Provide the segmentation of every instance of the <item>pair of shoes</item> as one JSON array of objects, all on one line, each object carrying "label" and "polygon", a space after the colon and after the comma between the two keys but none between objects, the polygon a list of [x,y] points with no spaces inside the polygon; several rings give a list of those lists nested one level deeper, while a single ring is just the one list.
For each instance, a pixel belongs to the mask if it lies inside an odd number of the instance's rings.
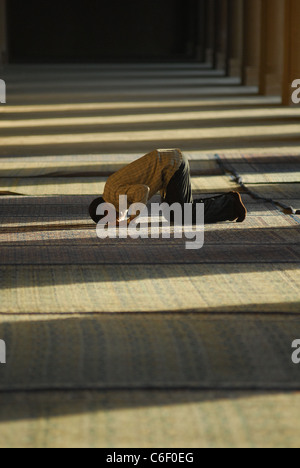
[{"label": "pair of shoes", "polygon": [[233,218],[229,220],[232,221],[236,221],[237,223],[241,223],[245,221],[247,214],[247,210],[242,200],[240,193],[236,192],[230,192],[229,194],[233,199],[234,203],[233,208]]}]

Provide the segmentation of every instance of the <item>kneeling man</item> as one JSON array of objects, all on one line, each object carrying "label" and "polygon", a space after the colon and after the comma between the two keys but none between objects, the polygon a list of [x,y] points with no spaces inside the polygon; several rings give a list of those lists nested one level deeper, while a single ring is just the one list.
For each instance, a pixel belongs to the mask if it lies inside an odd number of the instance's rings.
[{"label": "kneeling man", "polygon": [[193,223],[196,224],[196,209],[197,203],[204,203],[204,210],[205,224],[227,221],[243,222],[247,216],[247,211],[238,192],[232,192],[210,198],[193,200],[189,161],[179,149],[168,149],[164,150],[156,150],[131,163],[108,178],[104,191],[103,197],[98,198],[92,202],[89,208],[90,216],[96,224],[104,217],[96,214],[100,204],[105,203],[112,204],[116,209],[119,221],[126,219],[126,213],[121,212],[119,205],[119,196],[127,195],[128,208],[135,203],[141,203],[145,205],[159,191],[164,202],[171,206],[175,203],[179,203],[183,208],[185,204],[192,204]]}]

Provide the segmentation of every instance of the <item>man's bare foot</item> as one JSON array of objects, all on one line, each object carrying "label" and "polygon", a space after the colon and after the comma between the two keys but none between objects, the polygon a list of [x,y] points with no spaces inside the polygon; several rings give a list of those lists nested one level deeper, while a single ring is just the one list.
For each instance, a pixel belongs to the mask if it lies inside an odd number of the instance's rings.
[{"label": "man's bare foot", "polygon": [[231,192],[231,193],[235,200],[236,219],[236,222],[241,223],[245,221],[247,214],[247,210],[242,200],[240,193],[236,192]]}]

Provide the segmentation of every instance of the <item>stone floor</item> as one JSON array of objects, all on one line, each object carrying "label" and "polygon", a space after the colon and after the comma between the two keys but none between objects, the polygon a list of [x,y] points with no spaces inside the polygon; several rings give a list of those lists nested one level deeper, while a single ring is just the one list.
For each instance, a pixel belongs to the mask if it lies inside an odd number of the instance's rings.
[{"label": "stone floor", "polygon": [[[300,107],[290,108],[281,107],[279,97],[259,97],[256,87],[242,87],[237,79],[226,77],[204,65],[178,63],[86,66],[11,66],[5,72],[7,87],[7,105],[1,106],[0,185],[1,230],[0,235],[0,337],[7,343],[7,365],[0,365],[0,447],[82,447],[275,447],[300,445],[299,405],[300,375],[291,358],[293,341],[300,338],[300,178]],[[249,212],[248,220],[241,225],[226,223],[206,227],[204,248],[186,251],[184,239],[163,239],[161,230],[159,239],[99,240],[87,214],[88,203],[101,193],[107,177],[125,164],[154,149],[163,147],[180,147],[190,158],[195,195],[208,196],[233,190],[241,191]]]}]

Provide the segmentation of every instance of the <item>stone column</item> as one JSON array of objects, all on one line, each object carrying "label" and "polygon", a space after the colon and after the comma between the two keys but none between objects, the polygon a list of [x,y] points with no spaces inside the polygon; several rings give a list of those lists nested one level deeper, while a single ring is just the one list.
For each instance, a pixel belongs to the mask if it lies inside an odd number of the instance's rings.
[{"label": "stone column", "polygon": [[283,65],[283,53],[284,49],[283,45],[284,29],[284,14],[285,0],[262,0],[262,11],[261,34],[261,49],[260,72],[260,85],[259,83],[260,94],[267,95],[280,95],[282,91]]},{"label": "stone column", "polygon": [[206,36],[206,4],[205,0],[197,0],[197,20],[196,43],[196,60],[202,63],[206,61],[205,58]]},{"label": "stone column", "polygon": [[214,63],[214,68],[224,70],[226,70],[228,41],[228,0],[216,0],[215,5],[215,40]]},{"label": "stone column", "polygon": [[261,47],[261,18],[262,0],[244,0],[244,10],[243,14],[244,18],[243,20],[244,26],[244,37],[243,56],[242,83],[247,86],[258,86],[259,82],[260,59]]},{"label": "stone column", "polygon": [[206,37],[205,54],[205,61],[210,64],[213,64],[214,59],[215,41],[215,0],[206,0],[206,5],[205,20],[206,24],[205,33]]},{"label": "stone column", "polygon": [[[295,105],[300,106],[299,97],[300,99],[300,31],[299,27],[300,23],[300,0],[285,0],[285,27],[284,50],[284,62],[283,85],[282,91],[283,103],[285,105]],[[292,88],[292,84],[298,79],[297,88]],[[293,102],[292,97],[293,93],[297,99],[297,101]]]},{"label": "stone column", "polygon": [[0,0],[0,65],[2,65],[7,62],[7,54],[8,56],[7,47],[7,41],[6,20],[6,0]]},{"label": "stone column", "polygon": [[227,75],[241,77],[242,73],[243,45],[243,0],[228,0],[228,45],[227,68]]},{"label": "stone column", "polygon": [[196,43],[197,21],[197,0],[186,0],[187,15],[187,38],[186,51],[187,57],[191,59],[196,57]]}]

